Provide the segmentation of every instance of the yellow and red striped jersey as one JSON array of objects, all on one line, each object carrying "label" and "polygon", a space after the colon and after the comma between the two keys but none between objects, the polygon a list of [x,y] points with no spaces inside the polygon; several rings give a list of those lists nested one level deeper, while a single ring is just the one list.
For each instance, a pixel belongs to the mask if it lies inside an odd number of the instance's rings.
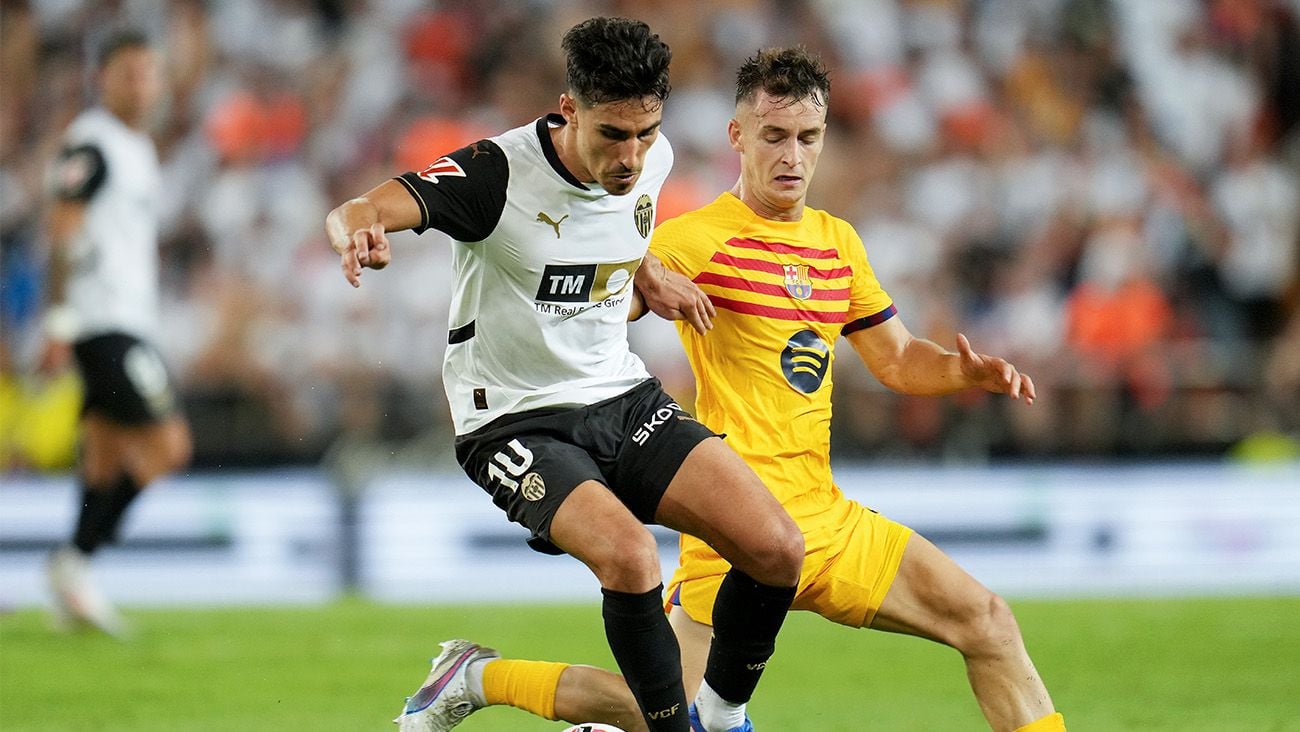
[{"label": "yellow and red striped jersey", "polygon": [[829,462],[833,347],[841,334],[883,322],[897,312],[873,273],[860,238],[848,223],[816,209],[806,208],[800,222],[783,222],[762,218],[731,193],[724,193],[707,206],[662,223],[654,232],[650,249],[670,268],[692,279],[708,294],[718,311],[712,332],[701,336],[682,320],[676,324],[697,382],[696,416],[712,430],[727,434],[727,443],[738,452],[793,515],[813,515],[840,494],[832,480]]}]

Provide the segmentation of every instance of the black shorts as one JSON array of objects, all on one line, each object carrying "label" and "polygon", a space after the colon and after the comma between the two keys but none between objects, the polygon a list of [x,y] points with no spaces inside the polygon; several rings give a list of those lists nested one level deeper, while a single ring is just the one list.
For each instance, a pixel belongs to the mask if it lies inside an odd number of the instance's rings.
[{"label": "black shorts", "polygon": [[117,332],[90,337],[75,343],[74,352],[84,386],[83,414],[94,413],[124,425],[143,425],[162,421],[176,413],[177,403],[167,371],[161,357],[151,345],[133,336]]},{"label": "black shorts", "polygon": [[591,479],[605,484],[642,523],[652,524],[660,500],[687,455],[697,444],[716,434],[688,414],[664,392],[658,379],[651,379],[616,397],[581,408],[541,409],[507,415],[456,439],[456,457],[464,470],[512,520],[533,532],[528,542],[534,550],[551,554],[564,553],[550,542],[550,524],[560,505],[578,485]]}]

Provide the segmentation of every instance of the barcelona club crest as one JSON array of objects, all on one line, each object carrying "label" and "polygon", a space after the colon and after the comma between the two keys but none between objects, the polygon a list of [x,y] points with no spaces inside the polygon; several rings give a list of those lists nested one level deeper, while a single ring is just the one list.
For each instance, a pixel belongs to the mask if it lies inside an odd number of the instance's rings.
[{"label": "barcelona club crest", "polygon": [[785,288],[792,297],[798,300],[808,300],[812,295],[813,287],[808,274],[809,266],[805,264],[783,264]]},{"label": "barcelona club crest", "polygon": [[643,238],[647,238],[650,234],[654,218],[654,204],[652,198],[647,194],[642,194],[637,201],[634,211],[635,224],[638,232]]}]

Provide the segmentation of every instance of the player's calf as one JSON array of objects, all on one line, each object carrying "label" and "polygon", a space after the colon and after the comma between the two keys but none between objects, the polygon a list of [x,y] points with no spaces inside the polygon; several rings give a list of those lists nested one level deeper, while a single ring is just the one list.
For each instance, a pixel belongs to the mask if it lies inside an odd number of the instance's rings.
[{"label": "player's calf", "polygon": [[796,585],[781,587],[764,584],[733,567],[722,582],[715,602],[713,616],[713,638],[703,680],[695,700],[701,722],[708,732],[726,732],[745,729],[747,722],[745,709],[775,648],[775,640],[797,591]]}]

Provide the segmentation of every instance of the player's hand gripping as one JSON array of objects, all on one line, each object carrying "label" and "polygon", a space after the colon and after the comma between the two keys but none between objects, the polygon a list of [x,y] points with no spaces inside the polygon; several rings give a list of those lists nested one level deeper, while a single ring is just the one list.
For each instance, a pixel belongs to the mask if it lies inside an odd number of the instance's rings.
[{"label": "player's hand gripping", "polygon": [[957,340],[961,369],[964,375],[978,386],[990,392],[1007,394],[1013,399],[1019,399],[1022,394],[1027,404],[1032,404],[1036,396],[1033,383],[1029,376],[1019,372],[1015,366],[1003,359],[974,352],[967,338],[959,332]]},{"label": "player's hand gripping", "polygon": [[391,262],[391,250],[383,224],[376,222],[369,227],[355,230],[344,246],[341,252],[341,266],[345,277],[353,287],[359,287],[362,268],[368,268],[378,270],[385,268]]},{"label": "player's hand gripping", "polygon": [[636,286],[648,308],[657,315],[668,320],[686,320],[699,334],[706,334],[713,326],[712,320],[716,315],[716,310],[707,295],[690,279],[665,267],[659,259],[651,254],[647,254],[636,276]]}]

